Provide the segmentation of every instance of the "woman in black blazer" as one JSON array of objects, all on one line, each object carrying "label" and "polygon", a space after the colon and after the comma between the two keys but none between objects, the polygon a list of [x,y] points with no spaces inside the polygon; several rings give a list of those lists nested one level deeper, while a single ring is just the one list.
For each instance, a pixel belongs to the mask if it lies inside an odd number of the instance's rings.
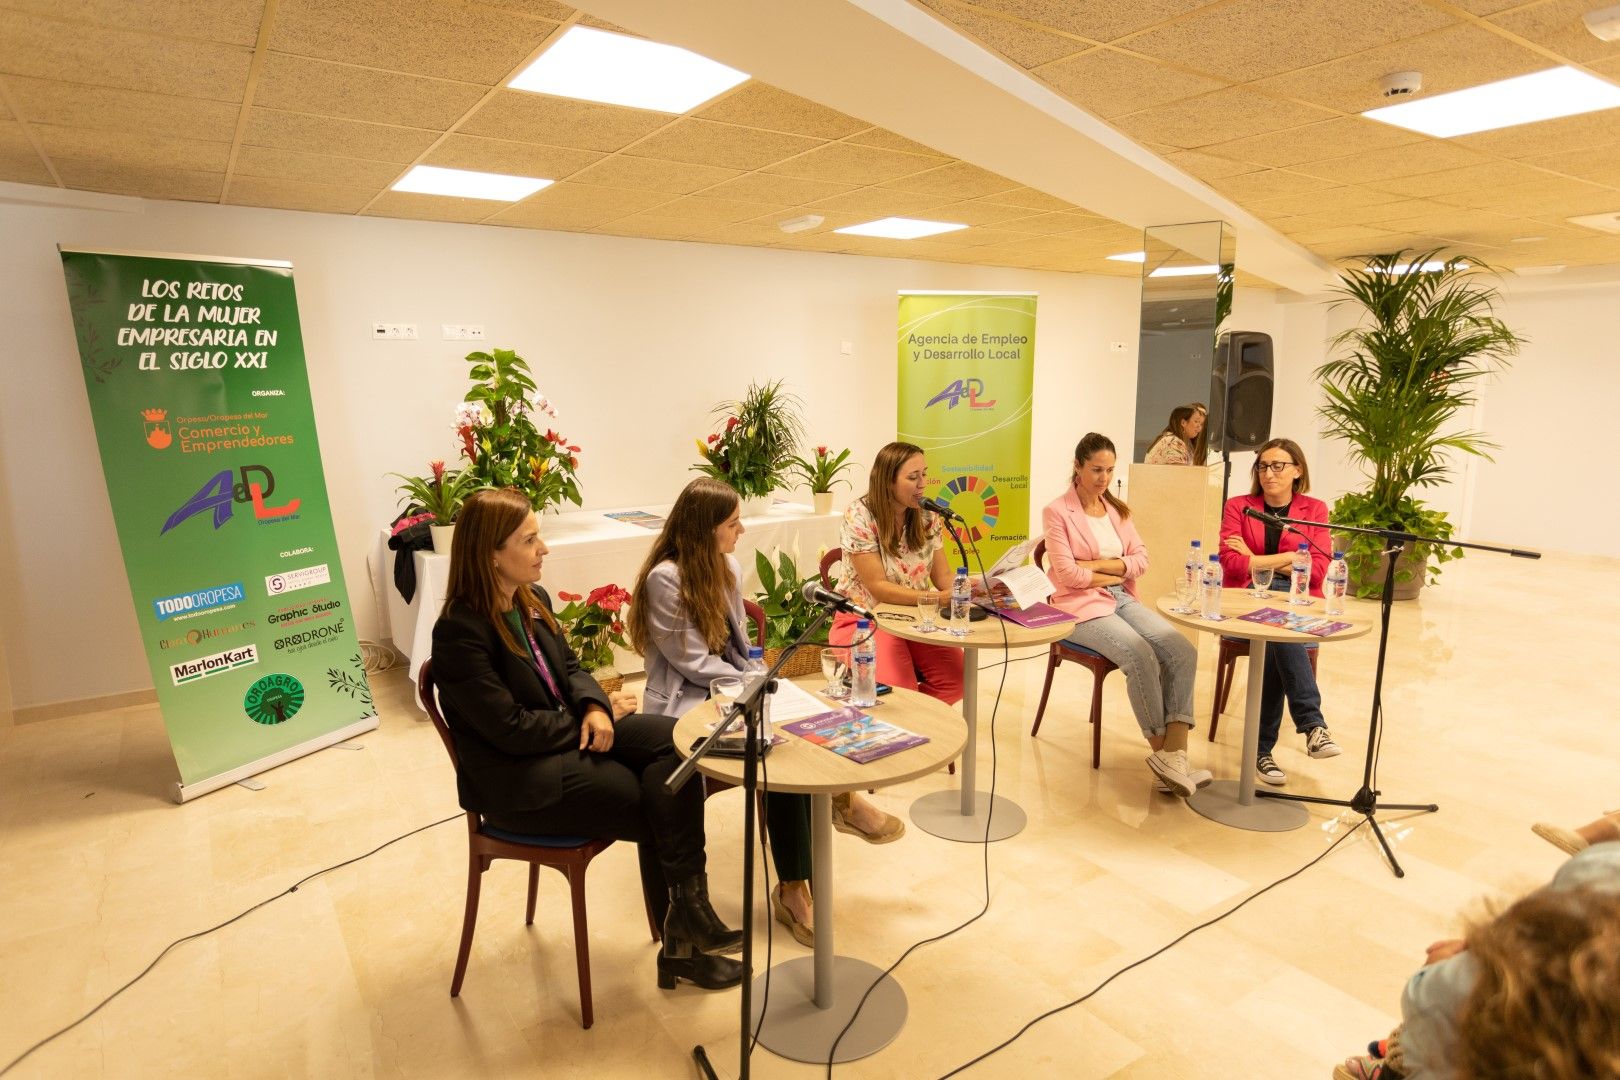
[{"label": "woman in black blazer", "polygon": [[433,674],[459,759],[458,792],[462,807],[480,813],[488,825],[516,834],[565,834],[636,841],[645,893],[662,907],[663,947],[657,962],[659,987],[670,989],[681,978],[713,990],[739,984],[742,965],[714,954],[740,950],[742,934],[723,925],[706,895],[703,785],[691,782],[672,795],[664,784],[679,763],[672,741],[674,719],[634,713],[635,695],[608,695],[583,671],[550,611],[549,597],[537,586],[547,549],[540,537],[538,519],[525,496],[511,488],[476,492],[457,518],[445,606],[433,632]]}]

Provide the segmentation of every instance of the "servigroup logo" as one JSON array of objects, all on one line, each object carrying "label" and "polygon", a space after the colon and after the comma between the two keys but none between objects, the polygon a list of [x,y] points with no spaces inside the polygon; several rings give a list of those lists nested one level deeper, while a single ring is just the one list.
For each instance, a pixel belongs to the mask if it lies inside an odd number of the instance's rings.
[{"label": "servigroup logo", "polygon": [[[275,478],[268,468],[261,465],[244,465],[234,472],[228,469],[216,473],[196,493],[166,519],[160,535],[166,533],[191,517],[209,511],[213,513],[213,526],[216,531],[231,519],[235,503],[252,503],[255,518],[263,523],[290,518],[298,509],[301,500],[294,498],[279,506],[268,506],[264,500],[276,491]],[[249,478],[249,473],[263,476],[263,483]],[[239,473],[241,482],[232,482]]]},{"label": "servigroup logo", "polygon": [[954,409],[966,396],[969,409],[986,409],[996,406],[996,399],[981,400],[981,396],[984,392],[984,384],[982,380],[975,378],[955,380],[928,401],[924,407],[928,408],[943,402],[947,402],[947,409]]},{"label": "servigroup logo", "polygon": [[159,450],[165,449],[173,443],[173,436],[169,429],[166,410],[161,408],[150,408],[142,411],[146,442],[153,448]]}]

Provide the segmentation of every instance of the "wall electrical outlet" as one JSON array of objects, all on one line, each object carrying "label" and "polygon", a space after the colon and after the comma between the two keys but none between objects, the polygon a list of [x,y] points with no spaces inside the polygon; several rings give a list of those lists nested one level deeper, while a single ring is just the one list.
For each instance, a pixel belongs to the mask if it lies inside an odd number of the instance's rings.
[{"label": "wall electrical outlet", "polygon": [[466,324],[462,325],[442,324],[442,339],[448,341],[485,341],[485,331],[482,325]]},{"label": "wall electrical outlet", "polygon": [[393,323],[374,323],[372,329],[372,339],[377,340],[418,340],[418,332],[415,324]]}]

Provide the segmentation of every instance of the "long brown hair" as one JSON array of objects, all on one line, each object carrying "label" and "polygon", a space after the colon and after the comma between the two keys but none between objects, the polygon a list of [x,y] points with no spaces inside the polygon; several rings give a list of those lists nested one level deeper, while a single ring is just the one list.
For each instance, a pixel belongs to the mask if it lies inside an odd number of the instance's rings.
[{"label": "long brown hair", "polygon": [[1207,406],[1199,401],[1185,405],[1179,406],[1172,410],[1165,429],[1160,434],[1169,433],[1186,443],[1187,441],[1181,430],[1183,425],[1199,413],[1205,414],[1206,422],[1195,439],[1188,443],[1190,460],[1194,465],[1205,465],[1207,457],[1208,441]]},{"label": "long brown hair", "polygon": [[1262,445],[1256,452],[1255,463],[1251,469],[1252,475],[1251,495],[1262,495],[1263,491],[1259,479],[1258,466],[1262,455],[1268,450],[1280,449],[1287,453],[1301,474],[1294,479],[1292,490],[1294,494],[1308,493],[1310,487],[1308,466],[1301,448],[1295,441],[1285,438],[1274,438]]},{"label": "long brown hair", "polygon": [[1579,1080],[1620,1075],[1620,895],[1600,883],[1568,889],[1543,888],[1519,900],[1498,917],[1467,934],[1467,949],[1478,969],[1478,978],[1459,1015],[1455,1066],[1460,1080]]},{"label": "long brown hair", "polygon": [[[1107,436],[1092,431],[1081,438],[1075,449],[1073,467],[1071,473],[1070,486],[1074,488],[1077,477],[1076,470],[1083,467],[1091,456],[1104,451],[1115,454],[1117,462],[1117,452],[1113,443]],[[1105,503],[1114,508],[1121,520],[1129,519],[1131,512],[1129,506],[1105,488],[1101,496]]]},{"label": "long brown hair", "polygon": [[[686,611],[712,652],[722,652],[731,633],[727,619],[729,594],[737,589],[736,579],[719,548],[715,532],[738,508],[740,500],[734,488],[706,476],[692,480],[678,496],[636,579],[633,595],[643,597],[649,575],[660,562],[673,561],[680,573],[679,597]],[[647,605],[638,602],[631,607],[629,623],[631,645],[643,657],[656,648],[648,621]]]},{"label": "long brown hair", "polygon": [[532,631],[533,620],[540,619],[555,633],[560,627],[532,588],[519,587],[508,599],[494,570],[494,554],[528,521],[534,510],[527,497],[516,488],[481,489],[468,498],[456,518],[450,560],[450,570],[443,611],[458,602],[492,622],[509,650],[526,656],[527,648],[519,645],[502,614],[503,601],[510,599],[527,631]]},{"label": "long brown hair", "polygon": [[869,488],[864,500],[875,521],[880,549],[897,558],[902,549],[920,552],[926,546],[927,532],[923,511],[915,508],[899,506],[893,495],[894,485],[904,465],[911,457],[925,455],[921,448],[908,442],[896,441],[883,446],[874,458],[869,477]]}]

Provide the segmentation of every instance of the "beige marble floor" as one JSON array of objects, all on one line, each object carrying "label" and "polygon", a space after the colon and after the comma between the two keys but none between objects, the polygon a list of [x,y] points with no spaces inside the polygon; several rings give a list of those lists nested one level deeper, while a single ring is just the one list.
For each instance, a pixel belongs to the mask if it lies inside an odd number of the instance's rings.
[{"label": "beige marble floor", "polygon": [[[1314,868],[1031,1032],[967,1075],[1161,1078],[1318,1076],[1392,1023],[1401,986],[1428,941],[1452,933],[1481,896],[1525,889],[1552,873],[1559,855],[1527,831],[1535,818],[1577,823],[1620,803],[1613,680],[1620,635],[1592,598],[1620,596],[1620,560],[1549,558],[1537,566],[1477,556],[1445,572],[1444,586],[1396,610],[1380,785],[1391,800],[1439,802],[1441,813],[1391,822],[1407,878],[1392,878],[1365,828]],[[499,863],[486,882],[480,927],[462,998],[446,996],[463,898],[466,837],[458,819],[314,882],[217,933],[174,949],[145,980],[13,1072],[14,1077],[684,1076],[695,1041],[734,1068],[735,993],[658,992],[628,845],[611,848],[589,872],[597,1026],[580,1030],[565,891],[557,874],[543,876],[539,922],[522,927],[523,868]],[[355,752],[331,748],[264,775],[264,791],[229,788],[182,807],[164,801],[174,770],[154,707],[128,709],[0,729],[0,1065],[134,976],[165,945],[280,891],[305,874],[456,811],[449,764],[397,669],[376,680],[383,725]],[[890,1048],[837,1072],[858,1077],[936,1077],[1000,1041],[1021,1025],[1318,855],[1345,825],[1320,807],[1306,828],[1277,836],[1226,830],[1154,791],[1118,675],[1108,684],[1102,770],[1088,769],[1087,673],[1063,671],[1039,741],[1027,735],[1044,663],[1012,665],[998,716],[999,788],[1029,811],[1028,830],[990,849],[991,911],[955,938],[919,949],[900,969],[911,1018]],[[883,848],[836,839],[841,951],[887,965],[911,942],[959,923],[981,905],[981,849],[912,833]],[[1329,720],[1347,754],[1313,763],[1290,734],[1277,754],[1296,791],[1348,796],[1359,781],[1376,636],[1328,648],[1321,667]],[[713,888],[723,915],[738,916],[740,798],[722,795],[709,802]],[[1213,747],[1196,732],[1194,756],[1223,776],[1234,773],[1242,723],[1230,713]],[[894,811],[953,782],[941,774],[877,796]],[[809,1076],[818,1071],[759,1052],[758,1076]],[[988,718],[998,678],[985,672],[982,716]],[[777,957],[805,955],[785,934],[775,935]],[[1198,699],[1207,714],[1210,654],[1207,648]],[[988,782],[988,723],[980,752]]]}]

